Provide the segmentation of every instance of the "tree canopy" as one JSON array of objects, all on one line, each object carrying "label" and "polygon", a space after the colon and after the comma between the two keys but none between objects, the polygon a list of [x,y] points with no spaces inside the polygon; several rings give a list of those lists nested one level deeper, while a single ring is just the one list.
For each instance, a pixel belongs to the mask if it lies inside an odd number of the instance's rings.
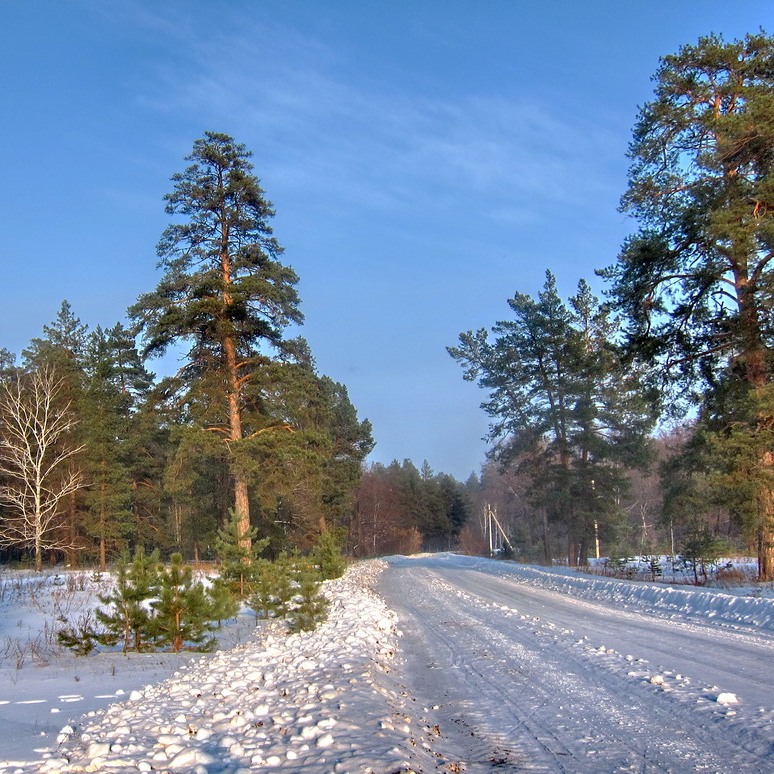
[{"label": "tree canopy", "polygon": [[625,485],[624,468],[643,464],[647,460],[646,439],[655,417],[635,367],[623,368],[613,343],[617,324],[608,307],[600,303],[583,280],[579,283],[578,292],[566,306],[557,293],[555,277],[548,271],[545,286],[536,299],[518,292],[508,303],[514,317],[498,322],[492,327],[493,341],[485,329],[461,334],[459,346],[449,348],[449,354],[463,366],[466,380],[475,380],[490,396],[481,406],[493,419],[488,437],[496,444],[492,454],[503,464],[516,464],[521,471],[530,471],[530,497],[567,530],[570,562],[585,561],[595,522],[611,527],[616,513],[615,503]]},{"label": "tree canopy", "polygon": [[[236,514],[245,543],[258,531],[264,539],[256,545],[269,553],[311,549],[322,532],[342,530],[354,516],[363,460],[373,447],[370,422],[359,419],[345,385],[319,374],[306,341],[287,332],[302,322],[295,272],[281,262],[282,250],[271,229],[272,208],[253,172],[249,151],[226,134],[208,132],[194,143],[185,171],[172,176],[173,190],[164,198],[171,222],[162,235],[157,250],[162,276],[155,290],[142,295],[130,309],[131,328],[120,324],[88,330],[65,300],[54,321],[25,349],[20,367],[11,353],[0,349],[0,393],[17,396],[22,411],[50,410],[73,417],[46,453],[65,454],[78,486],[67,487],[64,473],[50,484],[64,492],[40,520],[40,538],[22,533],[9,498],[0,503],[0,542],[18,556],[31,544],[39,565],[44,551],[71,564],[96,558],[102,566],[123,551],[142,547],[214,560],[218,534]],[[146,360],[171,348],[183,358],[179,372],[158,378],[147,369]],[[0,489],[11,497],[17,469],[10,463],[0,469]],[[44,399],[33,389],[41,375],[56,372],[56,388]],[[13,404],[0,411],[0,440],[11,438]]]},{"label": "tree canopy", "polygon": [[739,508],[740,486],[727,489],[737,511],[755,515],[747,520],[757,536],[760,577],[774,578],[774,456],[768,428],[772,426],[772,346],[774,342],[774,73],[774,40],[761,32],[727,44],[718,34],[706,37],[663,59],[655,78],[655,98],[642,108],[632,137],[630,182],[621,207],[639,220],[640,228],[625,244],[617,263],[601,273],[611,282],[611,296],[629,317],[628,349],[649,360],[660,383],[672,396],[687,395],[700,407],[700,430],[712,433],[714,441],[704,448],[725,451],[704,457],[707,465],[725,467],[728,481],[745,482],[747,504]]}]

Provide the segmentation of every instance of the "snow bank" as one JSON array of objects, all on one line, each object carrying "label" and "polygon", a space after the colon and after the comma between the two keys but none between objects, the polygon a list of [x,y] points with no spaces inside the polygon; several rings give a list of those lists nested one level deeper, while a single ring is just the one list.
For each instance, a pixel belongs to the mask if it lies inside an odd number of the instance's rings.
[{"label": "snow bank", "polygon": [[698,621],[739,629],[774,631],[774,599],[753,596],[744,593],[736,594],[692,587],[674,587],[665,584],[586,577],[575,571],[571,573],[519,564],[447,554],[448,561],[489,573],[505,576],[514,581],[584,599],[610,603],[625,608],[630,607],[664,617]]},{"label": "snow bank", "polygon": [[434,766],[429,752],[415,741],[422,733],[408,712],[410,699],[390,673],[398,636],[396,617],[370,588],[384,564],[370,561],[350,568],[343,578],[325,584],[325,592],[331,602],[328,620],[313,631],[286,636],[279,621],[257,631],[255,640],[188,665],[166,681],[133,693],[129,701],[89,715],[80,726],[61,729],[58,750],[46,754],[42,761],[23,771],[62,772],[130,771],[245,772],[261,767],[310,772],[407,771]]}]

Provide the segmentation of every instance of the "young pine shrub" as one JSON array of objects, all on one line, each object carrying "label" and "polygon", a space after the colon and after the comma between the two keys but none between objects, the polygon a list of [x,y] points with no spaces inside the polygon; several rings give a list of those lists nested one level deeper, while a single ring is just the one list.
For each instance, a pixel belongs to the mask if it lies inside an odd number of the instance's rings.
[{"label": "young pine shrub", "polygon": [[253,590],[248,603],[251,609],[255,611],[257,619],[262,618],[267,619],[278,615],[278,569],[273,562],[265,559],[257,559],[253,565]]},{"label": "young pine shrub", "polygon": [[108,606],[107,610],[97,609],[95,616],[103,630],[95,635],[95,640],[101,644],[111,646],[123,639],[123,652],[133,650],[140,652],[153,649],[154,644],[153,619],[150,601],[157,596],[159,589],[159,557],[157,551],[147,556],[142,547],[138,547],[131,563],[127,554],[123,554],[116,564],[115,571],[115,587],[110,593],[97,596],[101,603]]},{"label": "young pine shrub", "polygon": [[216,639],[210,635],[215,627],[214,618],[216,613],[212,600],[201,583],[194,580],[192,567],[183,563],[182,557],[178,552],[171,556],[171,566],[162,569],[159,575],[160,585],[159,598],[152,603],[155,614],[153,621],[153,628],[157,645],[170,648],[176,654],[185,648],[204,652],[213,649]]},{"label": "young pine shrub", "polygon": [[346,569],[346,561],[340,549],[340,540],[333,530],[326,530],[319,535],[312,554],[313,559],[318,568],[322,580],[328,580],[341,577]]},{"label": "young pine shrub", "polygon": [[295,564],[295,570],[296,592],[294,608],[290,616],[289,629],[292,632],[311,631],[327,617],[328,600],[320,592],[321,578],[319,572],[310,560],[296,559]]},{"label": "young pine shrub", "polygon": [[[229,521],[224,528],[218,530],[215,547],[220,564],[218,582],[226,586],[238,600],[246,600],[252,592],[253,566],[268,543],[267,539],[257,540],[257,531],[254,527],[246,531],[242,530],[240,520],[236,512],[232,510]],[[250,541],[250,548],[245,547],[248,540]]]},{"label": "young pine shrub", "polygon": [[291,611],[294,597],[296,593],[295,572],[295,559],[282,552],[272,564],[273,570],[273,580],[274,586],[273,593],[276,617],[285,619]]},{"label": "young pine shrub", "polygon": [[713,534],[707,527],[702,525],[696,526],[694,525],[687,535],[681,554],[684,563],[692,570],[694,578],[694,585],[706,585],[712,571],[717,565],[717,560],[729,549],[723,539]]},{"label": "young pine shrub", "polygon": [[219,582],[217,577],[207,591],[212,607],[213,620],[217,622],[219,628],[222,622],[236,617],[240,609],[240,602],[227,586]]},{"label": "young pine shrub", "polygon": [[[98,594],[98,600],[108,608],[94,610],[95,624],[91,612],[84,614],[74,625],[66,625],[56,633],[58,643],[80,655],[88,655],[98,644],[110,647],[121,641],[124,653],[130,650],[142,651],[153,649],[153,623],[150,602],[158,593],[158,553],[146,556],[142,548],[138,548],[132,561],[125,552],[116,563],[114,572],[115,580],[114,586],[107,594]],[[62,623],[67,624],[65,614],[60,614],[59,619]]]}]

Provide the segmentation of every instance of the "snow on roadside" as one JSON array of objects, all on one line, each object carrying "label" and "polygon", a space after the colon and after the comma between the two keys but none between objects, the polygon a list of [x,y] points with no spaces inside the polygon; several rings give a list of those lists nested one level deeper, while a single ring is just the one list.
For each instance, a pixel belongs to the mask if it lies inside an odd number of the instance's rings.
[{"label": "snow on roadside", "polygon": [[438,761],[420,740],[424,732],[411,715],[410,699],[390,670],[399,635],[395,616],[370,589],[385,563],[374,561],[353,565],[341,579],[325,583],[325,592],[331,602],[327,621],[313,631],[286,636],[279,621],[257,632],[253,641],[188,664],[168,680],[133,693],[129,701],[86,716],[80,726],[64,728],[58,738],[59,746],[37,763],[19,764],[16,771],[64,772],[127,771],[244,772],[261,767],[310,772],[390,772],[435,769]]},{"label": "snow on roadside", "polygon": [[447,554],[448,561],[482,571],[506,577],[516,582],[588,600],[612,603],[624,609],[631,608],[663,617],[705,623],[711,621],[716,626],[753,631],[774,631],[774,599],[743,593],[735,594],[728,590],[723,591],[684,586],[676,587],[661,583],[618,580],[584,576],[577,571],[561,572],[559,568],[545,569],[527,565]]}]

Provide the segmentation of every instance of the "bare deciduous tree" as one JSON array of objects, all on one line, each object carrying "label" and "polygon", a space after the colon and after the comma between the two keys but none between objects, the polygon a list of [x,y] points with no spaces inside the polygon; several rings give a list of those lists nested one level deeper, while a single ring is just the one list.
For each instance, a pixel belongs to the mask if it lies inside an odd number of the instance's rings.
[{"label": "bare deciduous tree", "polygon": [[0,524],[0,545],[29,547],[34,550],[36,571],[42,569],[43,550],[71,547],[64,537],[61,502],[82,486],[81,473],[70,464],[72,457],[83,448],[67,443],[67,433],[77,424],[68,404],[60,405],[59,398],[63,385],[52,369],[43,368],[28,374],[22,374],[0,385],[0,475],[3,479],[0,489],[0,501],[8,507],[5,517]]}]

